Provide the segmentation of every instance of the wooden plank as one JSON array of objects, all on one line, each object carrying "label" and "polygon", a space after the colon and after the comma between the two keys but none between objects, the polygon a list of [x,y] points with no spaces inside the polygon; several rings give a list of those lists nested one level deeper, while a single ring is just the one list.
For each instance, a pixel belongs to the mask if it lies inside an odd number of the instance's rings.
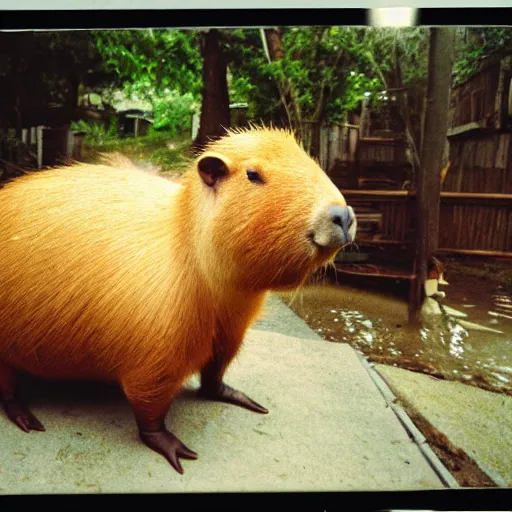
[{"label": "wooden plank", "polygon": [[409,280],[415,279],[415,274],[410,272],[403,271],[383,265],[361,264],[353,265],[355,264],[335,264],[336,271],[341,274],[354,275],[368,277],[389,278]]},{"label": "wooden plank", "polygon": [[508,252],[512,252],[512,210],[508,215],[507,229],[507,233],[505,241],[506,243],[506,251]]},{"label": "wooden plank", "polygon": [[512,259],[512,251],[504,251],[482,250],[454,249],[449,248],[440,248],[435,251],[435,254],[439,253],[442,254],[456,254],[474,256],[496,257],[499,258]]},{"label": "wooden plank", "polygon": [[497,225],[495,231],[495,246],[499,248],[500,251],[506,251],[507,247],[507,241],[505,237],[507,233],[507,211],[504,209],[499,209],[498,214]]},{"label": "wooden plank", "polygon": [[411,195],[412,191],[402,190],[364,190],[354,189],[352,190],[346,190],[342,193],[346,196],[356,196],[356,195],[373,197],[377,198],[382,197],[388,197],[405,198]]},{"label": "wooden plank", "polygon": [[[442,209],[439,238],[441,246],[449,249],[495,251],[507,252],[512,250],[512,207],[512,194],[487,194],[443,192],[440,199]],[[344,192],[347,202],[357,209],[365,207],[382,212],[382,226],[381,233],[392,240],[375,240],[373,245],[403,242],[409,235],[411,229],[415,229],[418,217],[415,213],[415,193],[407,191],[371,191],[349,190]]]},{"label": "wooden plank", "polygon": [[[346,197],[352,197],[359,196],[367,198],[369,197],[382,198],[402,198],[415,197],[416,195],[415,191],[401,190],[370,190],[348,189],[343,191],[343,195]],[[480,200],[493,200],[512,201],[512,194],[492,193],[449,192],[441,192],[441,199]]]},{"label": "wooden plank", "polygon": [[498,142],[497,140],[497,145],[494,162],[494,167],[500,169],[504,169],[505,167],[504,151],[505,147],[505,138],[503,133],[497,136]]},{"label": "wooden plank", "polygon": [[486,128],[483,122],[469,122],[462,125],[453,127],[448,130],[447,135],[448,138],[453,137],[464,134],[474,131],[484,131]]},{"label": "wooden plank", "polygon": [[495,94],[495,102],[493,111],[496,113],[495,120],[495,129],[499,130],[506,127],[508,115],[508,87],[511,75],[510,74],[509,68],[511,57],[507,56],[500,65],[498,79],[497,90]]},{"label": "wooden plank", "polygon": [[373,247],[381,245],[384,246],[391,246],[389,247],[397,246],[412,245],[412,241],[400,240],[376,239],[371,240],[366,240],[356,243],[360,248],[366,246]]},{"label": "wooden plank", "polygon": [[474,200],[482,199],[483,200],[490,200],[512,201],[512,194],[492,193],[477,193],[461,192],[463,193],[455,192],[441,192],[441,198],[449,199]]},{"label": "wooden plank", "polygon": [[485,146],[483,168],[488,169],[494,167],[493,163],[494,157],[496,151],[494,143],[497,137],[492,137],[485,141]]}]

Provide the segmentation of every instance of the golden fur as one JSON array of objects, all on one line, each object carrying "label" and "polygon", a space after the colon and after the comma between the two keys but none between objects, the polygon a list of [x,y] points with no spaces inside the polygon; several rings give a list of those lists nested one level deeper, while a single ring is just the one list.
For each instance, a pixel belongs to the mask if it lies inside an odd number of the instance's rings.
[{"label": "golden fur", "polygon": [[[335,251],[318,253],[304,237],[317,210],[332,202],[344,205],[344,198],[314,161],[297,144],[291,133],[274,129],[259,128],[234,132],[207,147],[205,154],[219,155],[228,166],[230,175],[220,181],[214,190],[205,186],[194,163],[178,185],[127,164],[119,169],[120,157],[107,165],[78,164],[23,176],[6,185],[0,192],[0,363],[49,379],[96,379],[120,383],[132,404],[163,404],[154,410],[164,407],[188,376],[202,369],[214,353],[226,353],[229,360],[236,354],[248,326],[256,319],[269,289],[294,288],[334,255]],[[266,181],[265,186],[250,182],[244,172],[249,168],[259,171]]]}]

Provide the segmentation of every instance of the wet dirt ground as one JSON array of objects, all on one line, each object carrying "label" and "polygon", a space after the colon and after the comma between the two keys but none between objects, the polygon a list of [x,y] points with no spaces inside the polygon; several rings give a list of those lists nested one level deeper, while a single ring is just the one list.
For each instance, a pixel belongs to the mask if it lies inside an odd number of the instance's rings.
[{"label": "wet dirt ground", "polygon": [[[466,314],[465,318],[459,319],[445,313],[439,315],[423,312],[419,326],[408,325],[408,313],[403,284],[393,280],[381,280],[364,286],[349,284],[338,277],[338,284],[324,278],[315,284],[309,284],[298,292],[281,295],[285,302],[317,332],[328,341],[349,343],[373,361],[431,374],[440,378],[458,380],[490,390],[512,395],[512,317],[512,309],[512,285],[497,272],[492,275],[485,272],[471,271],[472,267],[465,268],[454,264],[445,274],[450,285],[439,288],[446,293],[446,297],[439,300],[441,307],[447,306]],[[496,333],[479,331],[477,327],[468,327],[465,321],[502,332]],[[501,316],[493,316],[488,312],[498,312]]]}]

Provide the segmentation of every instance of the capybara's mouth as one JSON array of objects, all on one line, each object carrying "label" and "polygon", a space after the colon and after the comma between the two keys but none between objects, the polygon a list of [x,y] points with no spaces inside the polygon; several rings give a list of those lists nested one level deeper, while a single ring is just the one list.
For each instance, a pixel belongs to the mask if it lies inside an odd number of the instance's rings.
[{"label": "capybara's mouth", "polygon": [[320,245],[316,243],[314,239],[315,235],[314,231],[308,231],[305,236],[306,239],[314,246],[319,248],[321,247]]},{"label": "capybara's mouth", "polygon": [[331,259],[337,253],[339,249],[321,245],[314,240],[314,233],[309,231],[306,235],[306,238],[310,244],[314,251],[315,261],[322,261]]},{"label": "capybara's mouth", "polygon": [[340,247],[333,247],[328,245],[324,245],[320,244],[315,241],[315,234],[313,231],[309,231],[305,236],[309,243],[321,254],[329,254],[333,252],[337,252],[341,250],[351,244],[351,242],[347,242]]}]

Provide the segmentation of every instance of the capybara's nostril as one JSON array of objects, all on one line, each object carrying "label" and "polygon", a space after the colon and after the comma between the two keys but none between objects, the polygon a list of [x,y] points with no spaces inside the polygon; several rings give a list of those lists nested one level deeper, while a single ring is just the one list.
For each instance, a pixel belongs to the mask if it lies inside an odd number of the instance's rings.
[{"label": "capybara's nostril", "polygon": [[356,226],[355,225],[356,219],[352,208],[348,206],[343,206],[335,204],[320,212],[314,221],[313,228],[306,236],[310,240],[316,245],[325,248],[340,248],[346,244],[352,242],[355,237]]},{"label": "capybara's nostril", "polygon": [[329,209],[330,214],[333,222],[343,228],[344,224],[348,225],[349,221],[351,217],[351,213],[349,207],[347,206],[332,205]]},{"label": "capybara's nostril", "polygon": [[332,222],[338,226],[342,229],[346,244],[349,240],[349,230],[354,220],[354,214],[352,209],[348,206],[333,205],[329,208],[329,212],[331,216]]}]

